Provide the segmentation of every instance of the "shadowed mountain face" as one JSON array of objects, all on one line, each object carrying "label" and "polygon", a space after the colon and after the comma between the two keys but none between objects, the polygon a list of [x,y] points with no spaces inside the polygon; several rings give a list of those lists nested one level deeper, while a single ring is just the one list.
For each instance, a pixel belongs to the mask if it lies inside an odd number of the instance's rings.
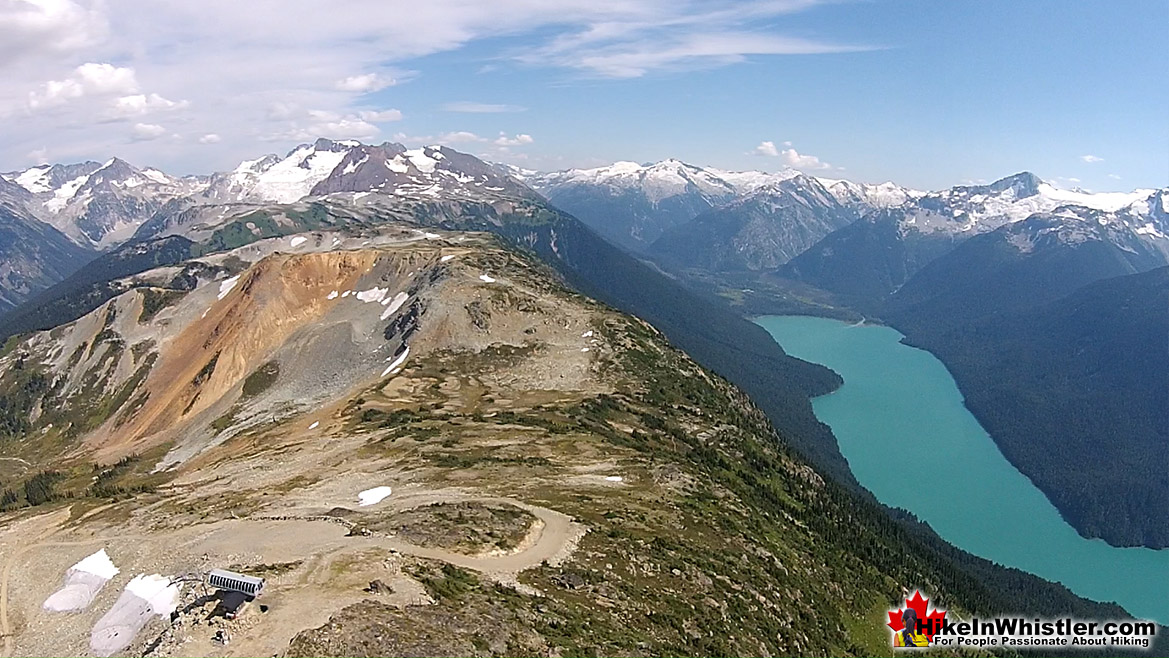
[{"label": "shadowed mountain face", "polygon": [[19,209],[6,203],[0,203],[0,316],[72,273],[94,257],[94,253],[75,244],[57,230],[28,216]]},{"label": "shadowed mountain face", "polygon": [[669,229],[649,248],[650,255],[675,268],[695,268],[712,271],[767,270],[778,268],[830,233],[847,225],[859,217],[856,209],[842,205],[817,179],[799,175],[759,188],[745,196],[702,214],[687,222]]},{"label": "shadowed mountain face", "polygon": [[741,190],[715,172],[675,160],[665,161],[647,165],[625,162],[590,170],[573,170],[525,177],[525,181],[548,198],[554,205],[579,218],[596,231],[619,246],[635,251],[643,251],[666,231],[734,197]]},{"label": "shadowed mountain face", "polygon": [[[1169,256],[1169,218],[1164,209],[1164,190],[1138,190],[1131,193],[1091,194],[1057,189],[1026,172],[983,186],[962,186],[922,196],[895,208],[870,213],[861,220],[833,232],[782,267],[781,274],[837,294],[848,304],[871,312],[926,265],[972,237],[1001,229],[1015,230],[1016,240],[1049,243],[1053,240],[1074,241],[1091,234],[1106,240],[1122,250],[1135,250],[1140,270],[1166,263]],[[1064,219],[1058,236],[1043,238],[1028,233],[1026,219],[1037,214]]]},{"label": "shadowed mountain face", "polygon": [[1169,458],[1169,404],[1165,399],[1169,326],[1167,309],[1169,273],[1160,254],[1122,230],[1074,218],[1038,215],[971,239],[923,268],[891,297],[882,314],[907,336],[906,340],[937,355],[953,373],[970,407],[1013,464],[1034,481],[1079,532],[1118,545],[1168,546],[1169,528],[1163,515],[1149,513],[1169,503],[1169,478],[1163,466]]}]

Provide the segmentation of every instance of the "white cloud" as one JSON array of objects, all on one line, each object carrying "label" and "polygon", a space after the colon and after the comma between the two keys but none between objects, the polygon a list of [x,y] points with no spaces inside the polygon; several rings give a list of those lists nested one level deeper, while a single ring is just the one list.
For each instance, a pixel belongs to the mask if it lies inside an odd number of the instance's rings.
[{"label": "white cloud", "polygon": [[441,108],[443,111],[465,113],[510,113],[527,111],[525,107],[515,105],[482,103],[469,101],[459,101],[442,104]]},{"label": "white cloud", "polygon": [[220,143],[222,140],[219,134],[213,133],[209,133],[202,136],[197,140],[201,144],[213,144]]},{"label": "white cloud", "polygon": [[155,124],[141,123],[137,123],[133,125],[132,134],[134,141],[148,141],[157,139],[165,135],[167,131],[163,126]]},{"label": "white cloud", "polygon": [[1108,174],[1107,177],[1114,180],[1121,180],[1121,176],[1114,174]]},{"label": "white cloud", "polygon": [[140,94],[118,97],[112,101],[108,115],[113,118],[124,118],[137,117],[156,112],[186,108],[190,103],[184,100],[174,101],[165,98],[156,93]]},{"label": "white cloud", "polygon": [[785,165],[792,168],[804,170],[826,170],[836,168],[814,156],[800,153],[792,147],[790,140],[782,143],[787,148],[779,149],[773,141],[763,141],[750,153],[754,155],[780,158]]},{"label": "white cloud", "polygon": [[357,116],[362,120],[374,123],[381,123],[399,121],[403,118],[402,112],[396,109],[387,109],[374,111],[368,110],[358,111]]},{"label": "white cloud", "polygon": [[398,82],[393,78],[374,73],[365,74],[350,76],[337,81],[336,86],[337,89],[343,91],[366,93],[377,91],[394,85]]},{"label": "white cloud", "polygon": [[133,68],[117,67],[107,63],[96,63],[90,62],[77,67],[71,76],[61,80],[51,80],[45,83],[40,90],[29,93],[28,106],[33,109],[56,106],[89,95],[98,95],[125,94],[137,91],[138,86]]},{"label": "white cloud", "polygon": [[1104,159],[1095,155],[1088,154],[1080,156],[1080,159],[1084,162],[1089,164],[1094,163],[1102,162]]},{"label": "white cloud", "polygon": [[479,143],[488,141],[487,139],[472,132],[464,131],[455,131],[441,134],[431,140],[435,143],[442,144],[456,144]]},{"label": "white cloud", "polygon": [[512,137],[508,137],[505,133],[500,133],[499,137],[493,141],[493,145],[501,147],[511,147],[527,145],[535,142],[530,134],[517,134]]},{"label": "white cloud", "polygon": [[793,148],[788,148],[780,151],[779,155],[784,163],[788,166],[796,169],[807,170],[822,170],[833,169],[832,165],[822,161],[818,157],[799,153]]},{"label": "white cloud", "polygon": [[763,141],[757,146],[756,146],[752,153],[755,155],[774,157],[779,156],[779,151],[773,141]]},{"label": "white cloud", "polygon": [[39,55],[60,55],[81,50],[99,43],[108,34],[108,24],[104,13],[96,6],[86,7],[79,3],[68,0],[1,0],[0,5],[0,69],[19,60],[33,58]]}]

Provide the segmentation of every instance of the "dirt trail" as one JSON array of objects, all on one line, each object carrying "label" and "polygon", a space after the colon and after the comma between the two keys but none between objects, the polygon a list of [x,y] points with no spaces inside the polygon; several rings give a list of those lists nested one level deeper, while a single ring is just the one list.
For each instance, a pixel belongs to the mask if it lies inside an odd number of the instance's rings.
[{"label": "dirt trail", "polygon": [[10,553],[5,561],[2,574],[0,578],[0,633],[3,637],[3,656],[7,658],[12,653],[12,634],[8,617],[8,603],[9,577],[15,561],[30,550],[42,546],[41,542],[55,533],[59,527],[58,516],[68,518],[69,510],[65,509],[29,521],[41,526],[47,525],[48,527],[40,531],[35,540],[29,543],[23,544]]},{"label": "dirt trail", "polygon": [[382,539],[384,545],[407,555],[441,560],[451,564],[491,575],[515,574],[521,571],[538,566],[545,561],[554,562],[563,559],[583,533],[583,527],[574,523],[572,517],[550,509],[530,505],[506,498],[464,498],[470,502],[511,504],[522,508],[536,516],[542,524],[534,541],[518,552],[500,555],[465,555],[442,549],[421,547],[393,538]]}]

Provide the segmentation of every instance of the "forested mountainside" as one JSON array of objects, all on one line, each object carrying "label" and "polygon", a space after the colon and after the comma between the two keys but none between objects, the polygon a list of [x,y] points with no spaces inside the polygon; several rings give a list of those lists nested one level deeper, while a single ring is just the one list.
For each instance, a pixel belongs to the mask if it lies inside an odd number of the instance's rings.
[{"label": "forested mountainside", "polygon": [[[966,297],[961,303],[946,297],[923,300],[915,295],[915,305],[890,311],[889,319],[908,336],[906,341],[935,353],[953,373],[970,407],[1009,459],[1041,489],[1080,533],[1119,545],[1169,546],[1169,518],[1154,511],[1169,508],[1169,407],[1164,394],[1169,388],[1169,267],[1104,279],[1071,290],[1052,279],[991,281],[992,272],[969,285],[982,287],[983,295]],[[1087,262],[1059,272],[1061,282],[1091,273]],[[1016,267],[1012,277],[1023,277],[1029,268]]]}]

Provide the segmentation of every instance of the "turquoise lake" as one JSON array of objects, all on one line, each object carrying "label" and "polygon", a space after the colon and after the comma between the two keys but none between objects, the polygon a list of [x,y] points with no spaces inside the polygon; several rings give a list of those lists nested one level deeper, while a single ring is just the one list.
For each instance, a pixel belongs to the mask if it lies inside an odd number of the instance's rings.
[{"label": "turquoise lake", "polygon": [[[931,353],[901,344],[902,335],[889,327],[869,325],[855,326],[833,320],[801,316],[769,316],[756,319],[792,356],[827,366],[841,375],[845,384],[835,392],[812,400],[816,416],[831,427],[857,480],[885,504],[909,510],[929,524],[944,539],[973,554],[1059,582],[1086,598],[1117,602],[1138,617],[1169,623],[1169,550],[1112,547],[1103,541],[1083,538],[1065,522],[1045,496],[1004,458],[994,442],[964,405],[963,398],[947,368]],[[913,455],[910,467],[905,465],[907,451]]]}]

